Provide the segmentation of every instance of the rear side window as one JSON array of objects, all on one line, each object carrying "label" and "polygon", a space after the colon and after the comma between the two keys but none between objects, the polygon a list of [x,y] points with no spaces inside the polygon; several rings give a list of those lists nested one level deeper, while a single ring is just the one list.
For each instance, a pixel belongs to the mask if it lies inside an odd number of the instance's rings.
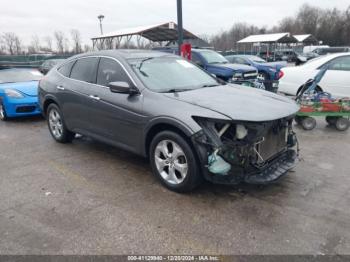
[{"label": "rear side window", "polygon": [[345,57],[341,57],[337,58],[330,62],[329,70],[346,71],[350,71],[350,56],[343,56]]},{"label": "rear side window", "polygon": [[128,76],[125,71],[119,63],[112,59],[106,58],[101,58],[100,61],[97,76],[97,83],[98,85],[107,86],[111,82],[126,82],[131,86],[132,84]]},{"label": "rear side window", "polygon": [[75,61],[71,61],[71,62],[65,64],[58,69],[59,72],[63,75],[67,77],[71,76],[70,75],[71,70],[73,65],[74,65]]},{"label": "rear side window", "polygon": [[90,58],[82,58],[78,60],[77,61],[74,65],[71,72],[70,77],[70,78],[90,83],[95,83],[96,77],[96,70],[97,66],[98,58],[92,57],[88,57]]}]

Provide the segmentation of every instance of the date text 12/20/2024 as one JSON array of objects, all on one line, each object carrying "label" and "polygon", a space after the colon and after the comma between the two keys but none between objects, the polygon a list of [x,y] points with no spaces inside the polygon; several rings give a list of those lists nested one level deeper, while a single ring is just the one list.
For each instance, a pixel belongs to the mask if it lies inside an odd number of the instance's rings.
[{"label": "date text 12/20/2024", "polygon": [[163,256],[161,255],[157,255],[151,256],[153,255],[150,255],[146,256],[128,256],[127,259],[129,261],[218,261],[221,259],[217,256],[200,255],[194,256],[185,256],[167,255]]}]

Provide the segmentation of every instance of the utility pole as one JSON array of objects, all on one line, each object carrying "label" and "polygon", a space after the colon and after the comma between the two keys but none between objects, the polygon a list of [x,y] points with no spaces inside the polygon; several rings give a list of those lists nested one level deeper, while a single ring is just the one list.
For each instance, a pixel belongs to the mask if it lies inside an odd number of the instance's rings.
[{"label": "utility pole", "polygon": [[102,36],[103,34],[102,20],[106,17],[103,15],[99,15],[98,18],[100,22],[100,30]]},{"label": "utility pole", "polygon": [[177,0],[177,14],[178,24],[177,22],[178,28],[178,43],[179,55],[181,55],[181,47],[183,43],[183,29],[182,12],[182,0]]}]

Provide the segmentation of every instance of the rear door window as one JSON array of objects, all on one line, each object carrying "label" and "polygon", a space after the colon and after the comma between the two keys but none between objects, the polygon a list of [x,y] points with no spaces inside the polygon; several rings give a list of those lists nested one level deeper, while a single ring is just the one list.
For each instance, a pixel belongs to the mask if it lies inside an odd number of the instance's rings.
[{"label": "rear door window", "polygon": [[111,82],[126,82],[131,86],[132,84],[127,74],[123,68],[119,63],[112,59],[106,58],[101,58],[99,65],[97,76],[97,83],[98,85],[107,86]]},{"label": "rear door window", "polygon": [[70,62],[69,62],[60,67],[58,70],[61,74],[67,77],[69,77],[71,72],[72,67],[76,61],[75,60]]},{"label": "rear door window", "polygon": [[343,56],[345,57],[341,57],[334,59],[335,60],[329,62],[329,66],[328,70],[346,71],[350,71],[350,56]]},{"label": "rear door window", "polygon": [[98,58],[93,57],[89,57],[87,58],[82,58],[78,60],[77,61],[74,65],[71,72],[70,76],[73,80],[74,79],[90,83],[95,83],[96,81],[96,75],[98,60]]}]

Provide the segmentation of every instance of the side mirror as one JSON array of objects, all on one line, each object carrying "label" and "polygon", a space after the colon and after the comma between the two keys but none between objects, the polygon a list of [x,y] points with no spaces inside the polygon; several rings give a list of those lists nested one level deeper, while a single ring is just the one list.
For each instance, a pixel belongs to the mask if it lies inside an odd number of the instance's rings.
[{"label": "side mirror", "polygon": [[110,82],[108,85],[109,88],[112,93],[132,94],[137,92],[126,82]]}]

